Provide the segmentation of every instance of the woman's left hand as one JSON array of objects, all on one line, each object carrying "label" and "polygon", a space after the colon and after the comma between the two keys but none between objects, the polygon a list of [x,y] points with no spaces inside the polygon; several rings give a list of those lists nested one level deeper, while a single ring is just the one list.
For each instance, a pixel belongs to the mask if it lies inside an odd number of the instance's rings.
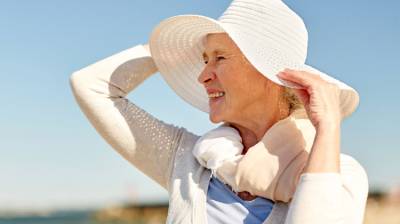
[{"label": "woman's left hand", "polygon": [[340,107],[340,90],[337,86],[322,79],[319,75],[305,71],[301,71],[286,69],[284,71],[279,73],[277,77],[295,84],[300,88],[293,88],[296,94],[303,103],[310,120],[317,130],[324,128],[339,127],[342,117]]}]

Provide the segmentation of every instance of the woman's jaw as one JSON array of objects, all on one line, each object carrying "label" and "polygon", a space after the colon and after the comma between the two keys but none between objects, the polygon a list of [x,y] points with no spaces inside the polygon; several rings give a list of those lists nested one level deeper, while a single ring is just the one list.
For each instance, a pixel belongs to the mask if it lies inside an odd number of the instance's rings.
[{"label": "woman's jaw", "polygon": [[217,123],[222,122],[224,121],[223,116],[224,118],[224,108],[226,104],[226,96],[225,92],[221,92],[219,93],[215,93],[209,94],[209,106],[210,110],[209,115],[210,119],[213,123]]}]

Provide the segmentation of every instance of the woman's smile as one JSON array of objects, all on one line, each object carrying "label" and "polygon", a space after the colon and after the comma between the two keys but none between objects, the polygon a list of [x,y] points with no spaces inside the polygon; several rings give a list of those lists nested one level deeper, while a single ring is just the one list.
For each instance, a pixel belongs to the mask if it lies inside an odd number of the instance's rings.
[{"label": "woman's smile", "polygon": [[210,108],[212,108],[216,106],[217,105],[221,104],[221,103],[225,98],[225,92],[214,92],[216,93],[212,93],[208,94],[209,100],[209,104]]}]

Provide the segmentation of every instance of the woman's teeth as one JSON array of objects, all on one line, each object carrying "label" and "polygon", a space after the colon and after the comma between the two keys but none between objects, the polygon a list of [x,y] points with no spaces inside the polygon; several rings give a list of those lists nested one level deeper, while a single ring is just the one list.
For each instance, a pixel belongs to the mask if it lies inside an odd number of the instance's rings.
[{"label": "woman's teeth", "polygon": [[212,93],[208,94],[208,97],[211,98],[215,98],[220,97],[225,95],[225,93],[223,92],[215,92],[217,93]]}]

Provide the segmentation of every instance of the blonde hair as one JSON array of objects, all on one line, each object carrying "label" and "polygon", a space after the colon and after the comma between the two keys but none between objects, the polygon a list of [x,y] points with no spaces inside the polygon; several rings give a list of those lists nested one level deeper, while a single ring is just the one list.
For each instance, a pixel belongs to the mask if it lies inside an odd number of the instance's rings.
[{"label": "blonde hair", "polygon": [[289,107],[289,113],[291,113],[296,110],[299,109],[304,109],[304,106],[300,99],[299,99],[295,93],[291,88],[287,87],[284,86],[283,95],[283,99],[288,103]]}]

